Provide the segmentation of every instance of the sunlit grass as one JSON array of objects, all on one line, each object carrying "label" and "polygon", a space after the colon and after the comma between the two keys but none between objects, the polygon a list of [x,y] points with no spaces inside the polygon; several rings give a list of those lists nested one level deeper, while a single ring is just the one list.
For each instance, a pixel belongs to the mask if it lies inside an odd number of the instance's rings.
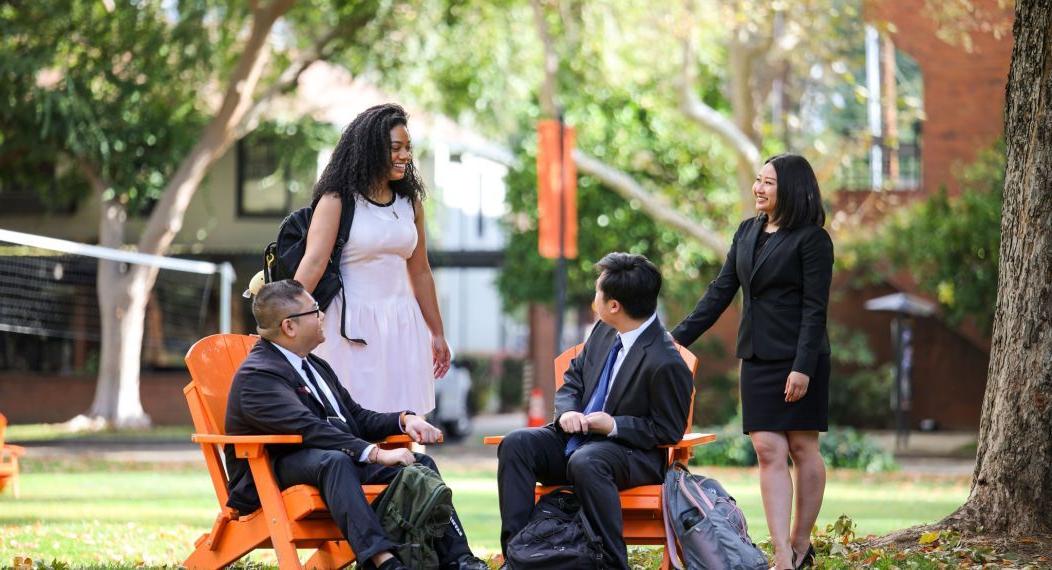
[{"label": "sunlit grass", "polygon": [[[74,567],[104,565],[109,567],[178,565],[190,551],[194,540],[210,528],[218,508],[206,470],[193,465],[175,466],[95,462],[67,463],[45,467],[30,461],[22,480],[22,498],[16,501],[9,491],[0,496],[0,568],[12,563],[14,556],[28,556],[38,560],[57,559]],[[900,474],[869,475],[839,472],[831,474],[819,526],[832,522],[841,514],[848,514],[857,522],[859,534],[878,533],[936,520],[953,511],[967,497],[967,478],[916,479]],[[475,467],[459,469],[446,458],[439,463],[454,493],[454,500],[475,552],[484,556],[499,551],[499,519],[495,471]],[[738,500],[750,523],[752,537],[757,543],[768,536],[754,469],[704,468],[703,472],[719,479]],[[270,552],[253,554],[252,561],[274,563]]]}]

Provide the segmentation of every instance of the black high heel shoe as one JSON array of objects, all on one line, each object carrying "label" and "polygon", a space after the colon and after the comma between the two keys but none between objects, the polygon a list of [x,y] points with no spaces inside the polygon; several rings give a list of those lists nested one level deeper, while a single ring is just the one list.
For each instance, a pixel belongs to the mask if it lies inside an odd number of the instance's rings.
[{"label": "black high heel shoe", "polygon": [[[812,544],[809,544],[808,549],[802,556],[798,565],[796,565],[794,570],[799,570],[812,567],[814,563],[816,555]],[[794,550],[793,555],[795,564],[796,554]]]}]

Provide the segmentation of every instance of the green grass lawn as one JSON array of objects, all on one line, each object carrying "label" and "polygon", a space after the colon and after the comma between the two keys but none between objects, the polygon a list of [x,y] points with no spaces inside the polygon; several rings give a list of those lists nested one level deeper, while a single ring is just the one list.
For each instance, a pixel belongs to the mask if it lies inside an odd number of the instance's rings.
[{"label": "green grass lawn", "polygon": [[[209,529],[218,509],[206,471],[192,466],[128,465],[87,462],[43,466],[30,461],[22,480],[22,498],[16,501],[9,490],[0,495],[0,568],[7,566],[17,556],[28,556],[38,560],[58,559],[74,567],[93,566],[178,565],[190,550],[195,538]],[[857,522],[860,534],[880,533],[941,518],[963,502],[968,492],[968,479],[915,479],[899,474],[867,475],[849,472],[832,472],[819,525],[825,525],[845,513]],[[447,460],[440,464],[454,492],[454,499],[476,553],[485,555],[497,552],[499,527],[495,471],[459,469]],[[758,542],[767,537],[755,471],[751,469],[703,468],[703,472],[717,477],[738,500],[751,524],[751,536]],[[271,562],[275,559],[269,553],[252,555],[254,561]]]}]

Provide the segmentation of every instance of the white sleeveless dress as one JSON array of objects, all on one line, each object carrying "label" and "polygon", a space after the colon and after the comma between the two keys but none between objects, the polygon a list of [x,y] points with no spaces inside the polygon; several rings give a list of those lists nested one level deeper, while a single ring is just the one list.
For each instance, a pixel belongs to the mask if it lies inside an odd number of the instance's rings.
[{"label": "white sleeveless dress", "polygon": [[330,364],[355,401],[367,409],[379,412],[411,410],[421,415],[431,412],[435,405],[431,336],[409,282],[407,260],[415,250],[418,241],[413,205],[408,199],[397,196],[391,204],[383,206],[359,197],[347,243],[343,250],[340,263],[347,304],[345,315],[347,337],[365,339],[367,346],[348,341],[340,335],[341,298],[338,294],[325,312],[324,328],[326,341],[312,351]]}]

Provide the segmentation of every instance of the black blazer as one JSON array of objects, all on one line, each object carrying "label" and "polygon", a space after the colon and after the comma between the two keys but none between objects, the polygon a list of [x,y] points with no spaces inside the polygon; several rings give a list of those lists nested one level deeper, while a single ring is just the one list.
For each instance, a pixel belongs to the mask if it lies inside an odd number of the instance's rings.
[{"label": "black blazer", "polygon": [[819,355],[830,353],[826,328],[827,310],[833,263],[833,246],[829,235],[822,227],[810,225],[791,230],[783,229],[770,236],[754,266],[754,253],[756,241],[766,222],[766,215],[744,220],[736,232],[724,266],[691,313],[671,333],[681,345],[689,346],[716,321],[733,299],[739,287],[743,290],[744,300],[738,335],[736,356],[745,359],[781,360],[794,359],[792,370],[814,377]]},{"label": "black blazer", "polygon": [[[605,410],[616,421],[617,433],[613,440],[640,450],[655,469],[664,470],[667,453],[656,446],[678,443],[684,434],[693,384],[692,375],[660,321],[656,319],[644,331],[628,351],[608,395]],[[617,331],[600,321],[595,326],[581,352],[573,359],[564,376],[564,383],[555,396],[555,419],[552,427],[563,434],[559,421],[561,415],[569,411],[583,411],[597,384]]]},{"label": "black blazer", "polygon": [[[378,413],[363,408],[354,401],[338,381],[331,367],[323,360],[313,355],[308,356],[309,361],[339,401],[347,421],[345,425],[329,424],[323,406],[307,389],[303,379],[279,350],[267,340],[261,339],[252,349],[235,374],[228,398],[224,431],[229,435],[297,434],[304,438],[301,445],[267,445],[267,451],[272,461],[303,448],[343,450],[356,460],[370,443],[401,432],[398,413]],[[246,460],[235,457],[233,445],[227,445],[224,450],[228,476],[229,506],[244,514],[259,508],[259,498]]]}]

